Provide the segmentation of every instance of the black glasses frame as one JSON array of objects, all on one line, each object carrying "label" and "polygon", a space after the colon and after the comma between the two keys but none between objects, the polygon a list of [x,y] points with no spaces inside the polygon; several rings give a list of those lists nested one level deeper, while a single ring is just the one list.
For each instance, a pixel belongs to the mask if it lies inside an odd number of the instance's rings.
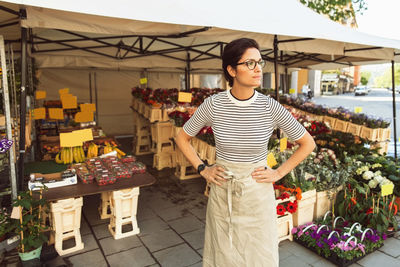
[{"label": "black glasses frame", "polygon": [[[238,65],[240,65],[245,64],[248,68],[250,70],[254,70],[256,68],[257,64],[261,66],[261,68],[264,68],[266,63],[265,60],[261,59],[259,61],[251,60],[247,60],[243,62],[235,64]],[[253,68],[250,67],[250,63],[251,63],[253,62],[255,63]]]}]

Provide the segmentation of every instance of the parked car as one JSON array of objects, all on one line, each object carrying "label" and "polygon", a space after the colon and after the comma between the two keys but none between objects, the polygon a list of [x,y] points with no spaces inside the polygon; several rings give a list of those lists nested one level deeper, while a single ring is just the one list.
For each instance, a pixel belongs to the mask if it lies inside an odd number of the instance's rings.
[{"label": "parked car", "polygon": [[368,89],[364,86],[359,86],[355,88],[354,92],[355,96],[362,95],[367,95],[368,93]]}]

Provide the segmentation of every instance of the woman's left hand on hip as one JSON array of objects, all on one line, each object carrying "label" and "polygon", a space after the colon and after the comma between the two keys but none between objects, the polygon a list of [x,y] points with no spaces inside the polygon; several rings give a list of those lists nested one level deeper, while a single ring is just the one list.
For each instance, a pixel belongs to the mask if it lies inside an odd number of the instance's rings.
[{"label": "woman's left hand on hip", "polygon": [[253,178],[254,179],[259,183],[273,183],[277,181],[281,178],[279,172],[276,170],[264,167],[260,167],[256,169],[255,169],[251,174]]}]

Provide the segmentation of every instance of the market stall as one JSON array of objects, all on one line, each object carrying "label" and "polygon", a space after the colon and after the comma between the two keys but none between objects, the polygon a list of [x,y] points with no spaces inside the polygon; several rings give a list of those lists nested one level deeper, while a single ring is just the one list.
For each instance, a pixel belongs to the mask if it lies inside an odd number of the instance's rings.
[{"label": "market stall", "polygon": [[[295,1],[258,1],[254,3],[261,10],[285,10],[285,17],[279,12],[270,12],[269,17],[262,13],[253,14],[245,23],[237,18],[243,15],[241,4],[233,5],[228,17],[220,15],[221,10],[226,10],[223,2],[210,1],[194,3],[189,11],[186,1],[175,1],[172,9],[169,2],[140,1],[134,3],[135,8],[126,8],[123,3],[99,3],[95,5],[79,2],[50,3],[45,1],[1,1],[3,8],[11,18],[5,32],[7,42],[17,44],[21,38],[21,54],[22,67],[26,67],[27,56],[35,58],[43,86],[51,97],[57,96],[57,90],[65,86],[71,87],[71,91],[84,102],[96,102],[96,120],[124,132],[127,128],[119,126],[123,120],[107,119],[110,110],[114,111],[113,116],[130,117],[130,91],[113,88],[118,84],[121,70],[129,70],[126,75],[135,77],[130,81],[129,89],[141,78],[146,78],[147,85],[151,84],[156,75],[165,75],[164,80],[170,75],[185,74],[185,88],[189,93],[190,83],[190,73],[207,73],[220,72],[220,57],[225,43],[235,38],[248,37],[256,39],[260,44],[263,58],[269,62],[263,71],[275,72],[275,88],[279,88],[279,73],[289,73],[291,68],[308,67],[319,67],[323,64],[344,66],[396,60],[400,42],[371,36],[347,29],[315,14]],[[159,134],[174,128],[169,124],[163,125],[159,124],[167,120],[163,109],[149,107],[148,98],[144,104],[133,103],[137,154],[155,152],[154,163],[155,168],[179,166],[178,177],[188,178],[188,164],[179,152],[173,150],[170,139],[175,131],[171,130],[169,135]],[[195,140],[198,153],[212,162],[213,155],[211,133],[205,128],[205,144]],[[317,192],[311,189],[311,181],[303,183],[312,190],[302,188],[304,199],[297,205],[309,211],[311,206],[315,205]],[[21,95],[21,125],[25,126],[25,95]],[[20,173],[19,182],[23,181],[24,150],[20,157]],[[79,86],[59,84],[59,80],[79,81]],[[176,120],[187,116],[172,111],[168,114]],[[101,82],[91,78],[104,69]],[[293,215],[293,220],[300,224],[308,219]],[[26,86],[26,69],[22,74],[22,89]],[[72,149],[67,149],[69,153],[64,153],[70,163]],[[286,216],[281,222],[290,226],[290,220]],[[188,105],[178,112],[193,111]],[[198,106],[203,99],[194,97],[198,101],[190,106]],[[349,124],[339,122],[340,127],[349,129]],[[92,98],[92,85],[98,96]],[[177,91],[168,90],[167,95],[174,95]],[[322,30],[316,29],[314,25],[320,25]],[[102,101],[110,106],[98,105]],[[106,81],[111,85],[101,87]],[[290,210],[294,211],[292,199]],[[123,110],[113,108],[123,106]],[[326,120],[334,121],[327,116]],[[159,131],[165,126],[165,131]]]}]

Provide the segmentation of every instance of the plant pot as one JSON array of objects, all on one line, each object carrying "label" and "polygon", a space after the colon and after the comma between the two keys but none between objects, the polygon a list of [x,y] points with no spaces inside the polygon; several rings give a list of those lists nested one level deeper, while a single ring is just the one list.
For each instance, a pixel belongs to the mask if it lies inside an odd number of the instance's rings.
[{"label": "plant pot", "polygon": [[36,259],[40,258],[42,247],[41,245],[40,247],[36,249],[29,252],[20,253],[20,252],[18,253],[20,258],[22,261],[26,261],[34,259]]},{"label": "plant pot", "polygon": [[293,226],[296,227],[313,221],[314,211],[314,207],[316,200],[316,190],[314,189],[302,193],[302,199],[298,201],[298,207],[297,211],[293,214]]}]

